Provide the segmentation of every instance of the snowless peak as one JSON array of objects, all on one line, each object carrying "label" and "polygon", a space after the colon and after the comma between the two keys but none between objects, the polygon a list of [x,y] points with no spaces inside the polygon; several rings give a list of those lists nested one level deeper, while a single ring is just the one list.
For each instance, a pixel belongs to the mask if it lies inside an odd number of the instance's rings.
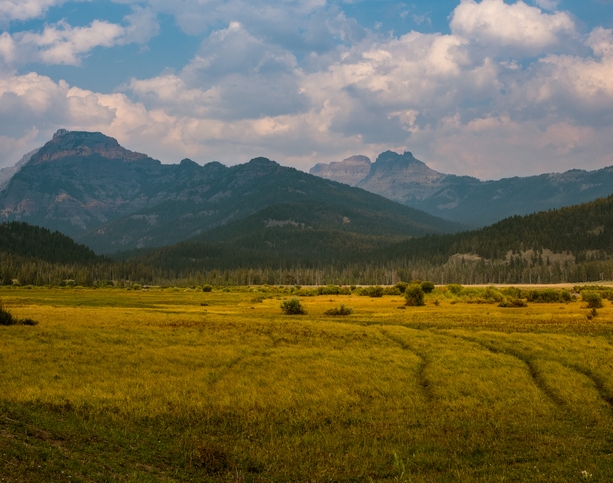
[{"label": "snowless peak", "polygon": [[69,131],[66,129],[58,129],[54,135],[53,134],[53,139],[57,138],[58,137],[62,136],[68,133]]}]

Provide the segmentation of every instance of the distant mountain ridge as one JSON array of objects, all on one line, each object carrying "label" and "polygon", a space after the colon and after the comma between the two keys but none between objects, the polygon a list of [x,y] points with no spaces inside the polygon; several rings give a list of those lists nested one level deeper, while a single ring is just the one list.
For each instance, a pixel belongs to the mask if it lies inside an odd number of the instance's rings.
[{"label": "distant mountain ridge", "polygon": [[[5,190],[0,193],[0,217],[7,221],[18,220],[60,231],[89,246],[99,253],[167,245],[180,242],[250,216],[268,207],[285,203],[301,203],[300,215],[307,218],[317,212],[316,205],[321,202],[328,206],[326,217],[319,214],[327,229],[336,229],[339,219],[342,229],[364,234],[374,226],[379,226],[379,235],[419,236],[429,233],[457,231],[461,226],[402,205],[377,195],[282,166],[265,158],[256,158],[247,163],[230,167],[214,162],[202,166],[185,158],[180,164],[166,165],[143,154],[130,151],[120,146],[116,140],[101,133],[58,131],[10,180]],[[289,216],[280,222],[304,223],[299,218]],[[342,212],[351,212],[354,219],[364,219],[361,224],[354,223]],[[310,214],[303,207],[311,203]]]},{"label": "distant mountain ridge", "polygon": [[311,169],[311,173],[351,184],[409,206],[443,218],[478,227],[488,225],[510,216],[525,214],[588,202],[613,193],[613,166],[594,171],[572,170],[562,173],[549,173],[536,176],[507,178],[493,181],[482,181],[474,177],[443,174],[431,169],[408,152],[401,154],[386,150],[377,158],[376,162],[371,164],[368,174],[356,182],[356,176],[350,178],[344,174],[351,162],[331,163],[327,165],[320,164]]}]

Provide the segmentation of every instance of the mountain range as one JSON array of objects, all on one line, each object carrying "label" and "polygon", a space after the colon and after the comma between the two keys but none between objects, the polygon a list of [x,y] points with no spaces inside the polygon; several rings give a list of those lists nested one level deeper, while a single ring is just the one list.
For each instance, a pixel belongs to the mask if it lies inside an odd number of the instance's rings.
[{"label": "mountain range", "polygon": [[[101,133],[60,131],[15,172],[0,195],[0,217],[6,221],[17,220],[59,231],[101,253],[169,245],[198,236],[214,236],[213,231],[228,226],[240,234],[245,229],[239,221],[248,219],[263,231],[263,236],[280,226],[300,227],[303,231],[334,231],[338,236],[382,237],[406,237],[457,231],[463,226],[427,214],[363,190],[320,178],[263,158],[255,158],[246,163],[229,168],[215,161],[202,166],[186,158],[178,164],[163,164],[143,154],[130,151],[120,146],[116,140]],[[268,208],[259,218],[248,218]]]},{"label": "mountain range", "polygon": [[607,167],[596,171],[572,170],[562,173],[551,173],[535,176],[506,178],[492,181],[482,181],[473,177],[439,173],[417,159],[409,152],[400,154],[388,150],[379,156],[373,164],[366,156],[354,156],[341,162],[326,164],[316,164],[309,173],[328,179],[358,187],[436,216],[474,227],[486,226],[508,217],[583,203],[613,194],[613,167]]}]

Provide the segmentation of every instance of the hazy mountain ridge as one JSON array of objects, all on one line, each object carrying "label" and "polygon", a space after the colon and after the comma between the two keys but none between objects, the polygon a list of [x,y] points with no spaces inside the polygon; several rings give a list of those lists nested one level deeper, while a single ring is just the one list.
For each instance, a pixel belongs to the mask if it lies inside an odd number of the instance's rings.
[{"label": "hazy mountain ridge", "polygon": [[[19,220],[60,231],[93,248],[98,252],[104,252],[165,245],[179,242],[248,216],[271,205],[295,202],[327,203],[339,211],[357,208],[370,210],[369,224],[375,227],[377,218],[398,226],[404,236],[415,236],[427,233],[457,231],[460,226],[407,207],[366,191],[333,182],[282,166],[265,158],[256,158],[245,164],[230,167],[214,162],[201,166],[187,159],[176,165],[165,165],[143,154],[126,150],[114,139],[98,133],[60,131],[13,176],[5,190],[0,193],[0,214],[4,220]],[[397,229],[388,227],[381,233],[395,233]]]},{"label": "hazy mountain ridge", "polygon": [[[413,157],[410,152],[399,154],[389,151],[381,154],[371,166],[370,173],[354,185],[437,216],[474,226],[484,226],[508,217],[588,202],[613,193],[613,166],[595,171],[573,170],[562,173],[549,173],[535,176],[506,178],[493,181],[482,181],[476,178],[439,173]],[[313,174],[319,173],[328,174],[332,171],[343,172],[343,162],[327,166],[321,164]]]}]

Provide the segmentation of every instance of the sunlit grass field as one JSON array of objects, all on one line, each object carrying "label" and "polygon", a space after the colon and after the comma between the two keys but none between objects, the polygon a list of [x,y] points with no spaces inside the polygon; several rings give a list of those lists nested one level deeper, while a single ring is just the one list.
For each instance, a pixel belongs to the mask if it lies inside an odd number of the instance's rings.
[{"label": "sunlit grass field", "polygon": [[[288,294],[163,289],[147,290],[59,288],[0,289],[3,306],[16,316],[36,319],[39,325],[0,327],[0,482],[206,481],[218,482],[537,482],[613,482],[613,305],[609,302],[590,320],[584,303],[529,304],[527,308],[501,308],[494,304],[453,303],[426,298],[425,307],[405,307],[403,296],[363,297],[352,295],[326,295],[300,298],[308,315],[283,315],[279,306]],[[347,317],[325,316],[324,312],[341,304],[354,309]]]}]

